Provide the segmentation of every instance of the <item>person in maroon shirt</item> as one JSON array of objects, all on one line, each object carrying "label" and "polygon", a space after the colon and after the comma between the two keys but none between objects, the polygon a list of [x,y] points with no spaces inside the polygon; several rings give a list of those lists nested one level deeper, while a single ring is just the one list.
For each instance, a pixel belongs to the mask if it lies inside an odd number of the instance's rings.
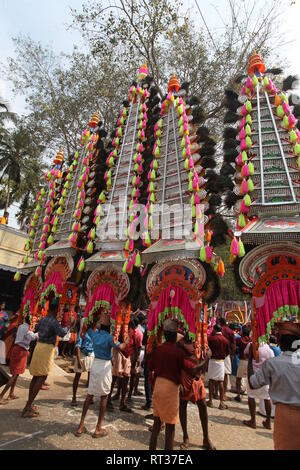
[{"label": "person in maroon shirt", "polygon": [[238,348],[239,360],[240,358],[239,366],[237,372],[236,381],[237,395],[235,398],[236,401],[241,402],[241,386],[242,378],[247,378],[247,372],[248,360],[246,357],[244,352],[248,344],[251,340],[249,336],[250,336],[250,328],[244,326],[242,329],[242,337],[238,338],[236,342]]},{"label": "person in maroon shirt", "polygon": [[154,423],[150,441],[149,450],[156,450],[158,435],[160,431],[162,423],[165,423],[165,450],[173,450],[174,443],[175,427],[179,420],[179,387],[181,383],[181,373],[184,369],[193,374],[197,373],[203,366],[203,364],[195,367],[191,361],[185,358],[184,352],[176,346],[178,325],[175,321],[169,319],[164,322],[164,329],[165,343],[157,347],[151,355],[148,365],[149,371],[154,374],[155,380],[153,394],[153,407]]},{"label": "person in maroon shirt", "polygon": [[208,372],[209,386],[209,400],[206,406],[213,407],[213,392],[214,382],[218,383],[220,395],[220,402],[219,409],[223,410],[228,408],[225,403],[224,382],[225,372],[225,368],[224,361],[230,352],[230,344],[228,340],[222,333],[221,326],[217,324],[214,327],[213,333],[208,339],[208,344],[212,352],[212,356],[209,362]]},{"label": "person in maroon shirt", "polygon": [[226,356],[224,364],[225,366],[224,389],[224,399],[226,402],[226,396],[228,381],[228,376],[232,374],[232,364],[236,349],[236,340],[234,331],[229,327],[227,323],[225,318],[220,317],[218,320],[218,323],[221,327],[223,336],[229,341],[230,345],[230,350],[228,355]]}]

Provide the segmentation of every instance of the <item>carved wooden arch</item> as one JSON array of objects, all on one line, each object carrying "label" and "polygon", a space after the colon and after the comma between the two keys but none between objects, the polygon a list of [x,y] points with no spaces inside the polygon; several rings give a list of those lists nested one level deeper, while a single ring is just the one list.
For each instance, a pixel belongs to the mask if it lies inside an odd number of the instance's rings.
[{"label": "carved wooden arch", "polygon": [[22,323],[25,315],[28,314],[31,316],[34,314],[34,311],[42,291],[43,283],[41,277],[34,274],[31,274],[27,279],[24,288],[23,295],[19,312],[18,320],[18,324]]},{"label": "carved wooden arch", "polygon": [[45,280],[46,282],[54,271],[57,271],[61,272],[63,281],[63,283],[67,282],[65,281],[70,278],[74,269],[74,262],[73,257],[69,254],[66,254],[62,256],[62,255],[52,258],[51,260],[47,265],[45,272]]},{"label": "carved wooden arch", "polygon": [[130,281],[128,275],[122,271],[122,268],[111,263],[108,263],[97,268],[91,273],[87,282],[87,297],[89,300],[99,284],[107,284],[111,286],[114,291],[117,303],[118,303],[126,298],[129,292],[130,288]]}]

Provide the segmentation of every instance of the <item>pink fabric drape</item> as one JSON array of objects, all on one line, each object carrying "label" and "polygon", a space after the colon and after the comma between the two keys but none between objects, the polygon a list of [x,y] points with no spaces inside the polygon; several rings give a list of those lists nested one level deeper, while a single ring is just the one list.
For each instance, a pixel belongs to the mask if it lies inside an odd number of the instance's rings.
[{"label": "pink fabric drape", "polygon": [[[162,292],[157,303],[153,309],[150,306],[150,310],[148,320],[148,327],[149,331],[153,331],[159,320],[159,314],[164,312],[165,308],[170,307],[176,307],[180,309],[189,327],[190,332],[195,333],[195,309],[191,305],[188,295],[183,288],[176,286],[165,288]],[[174,290],[175,294],[174,297],[170,298],[170,292]]]},{"label": "pink fabric drape", "polygon": [[57,292],[57,293],[62,294],[63,290],[62,279],[62,275],[60,271],[56,271],[52,273],[47,281],[45,281],[43,288],[43,292],[45,292],[48,286],[54,284]]},{"label": "pink fabric drape", "polygon": [[271,285],[266,291],[264,304],[256,309],[257,320],[258,326],[258,337],[265,335],[267,330],[267,324],[271,321],[274,316],[274,314],[280,307],[289,306],[298,306],[300,309],[300,282],[295,280],[281,280]]},{"label": "pink fabric drape", "polygon": [[33,288],[31,287],[29,287],[26,291],[22,300],[22,304],[21,309],[23,313],[24,307],[28,301],[29,299],[30,305],[30,312],[34,312],[33,311],[35,304],[35,292]]},{"label": "pink fabric drape", "polygon": [[95,305],[96,301],[104,301],[109,303],[111,307],[111,317],[112,319],[116,319],[117,315],[117,304],[115,298],[115,294],[113,289],[110,285],[106,284],[100,284],[92,296],[86,307],[85,313],[84,316],[87,317]]}]

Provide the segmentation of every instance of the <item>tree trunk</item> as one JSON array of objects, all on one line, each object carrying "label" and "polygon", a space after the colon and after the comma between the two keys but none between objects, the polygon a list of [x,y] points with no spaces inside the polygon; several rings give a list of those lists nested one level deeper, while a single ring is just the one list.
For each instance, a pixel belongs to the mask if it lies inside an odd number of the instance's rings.
[{"label": "tree trunk", "polygon": [[6,212],[8,210],[10,199],[10,179],[8,179],[7,194],[6,198],[5,209],[4,211]]}]

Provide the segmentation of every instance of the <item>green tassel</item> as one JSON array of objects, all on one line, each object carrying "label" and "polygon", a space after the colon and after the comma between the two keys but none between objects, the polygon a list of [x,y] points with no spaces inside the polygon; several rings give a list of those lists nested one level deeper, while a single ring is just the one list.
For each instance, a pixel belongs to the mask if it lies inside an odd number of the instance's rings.
[{"label": "green tassel", "polygon": [[92,241],[89,241],[88,245],[87,246],[87,252],[88,254],[92,254],[94,249],[94,246]]},{"label": "green tassel", "polygon": [[200,250],[200,258],[201,262],[206,262],[206,251],[205,246],[202,246]]},{"label": "green tassel", "polygon": [[151,172],[151,179],[152,181],[156,179],[156,174],[154,168]]},{"label": "green tassel", "polygon": [[116,148],[113,150],[113,158],[117,158],[118,154],[118,152]]},{"label": "green tassel", "polygon": [[195,198],[194,194],[193,194],[190,199],[190,204],[193,206],[195,203]]},{"label": "green tassel", "polygon": [[184,132],[184,126],[182,126],[184,125],[180,126],[179,133],[181,138],[183,136]]},{"label": "green tassel", "polygon": [[95,221],[95,225],[98,226],[100,222],[101,218],[100,216],[97,216]]},{"label": "green tassel", "polygon": [[193,190],[193,182],[191,181],[189,181],[188,189],[191,193]]},{"label": "green tassel", "polygon": [[159,157],[160,153],[160,151],[159,146],[156,146],[154,154],[155,154],[155,157]]},{"label": "green tassel", "polygon": [[241,239],[240,239],[238,243],[239,247],[239,253],[238,255],[240,258],[244,256],[245,254],[245,250],[244,245]]},{"label": "green tassel", "polygon": [[277,106],[276,111],[276,113],[278,117],[283,117],[284,115],[284,111],[282,105],[278,105],[280,106]]},{"label": "green tassel", "polygon": [[124,121],[123,115],[120,119],[120,124],[123,125],[124,125],[125,119]]},{"label": "green tassel", "polygon": [[113,167],[114,163],[114,158],[112,157],[110,157],[108,164],[108,165],[110,168]]},{"label": "green tassel", "polygon": [[14,281],[16,282],[20,281],[21,277],[21,275],[19,271],[17,271],[14,276]]},{"label": "green tassel", "polygon": [[252,162],[249,162],[248,165],[249,174],[252,176],[254,173],[254,166]]},{"label": "green tassel", "polygon": [[189,169],[189,160],[187,159],[185,159],[184,165],[184,169],[187,170]]},{"label": "green tassel", "polygon": [[290,139],[291,144],[292,143],[295,143],[297,140],[297,135],[295,131],[293,130],[292,130],[289,135]]},{"label": "green tassel", "polygon": [[188,178],[189,182],[191,180],[193,180],[194,175],[193,171],[189,171]]},{"label": "green tassel", "polygon": [[52,235],[50,234],[47,240],[48,245],[52,245],[54,243],[54,239]]},{"label": "green tassel", "polygon": [[69,173],[72,173],[74,170],[74,166],[72,163],[71,166],[69,168]]},{"label": "green tassel", "polygon": [[29,236],[31,237],[29,238],[34,238],[35,234],[35,231],[33,230],[31,230]]},{"label": "green tassel", "polygon": [[131,240],[127,239],[125,245],[125,250],[128,251],[129,251],[130,241]]},{"label": "green tassel", "polygon": [[153,204],[155,201],[155,194],[153,193],[151,193],[150,200]]},{"label": "green tassel", "polygon": [[249,124],[246,124],[245,128],[245,132],[247,136],[251,136],[252,135],[251,126],[250,128]]},{"label": "green tassel", "polygon": [[296,156],[299,156],[300,154],[300,144],[298,143],[296,143],[294,147],[294,152]]},{"label": "green tassel", "polygon": [[123,266],[122,271],[125,273],[127,273],[127,269],[128,261],[125,261]]},{"label": "green tassel", "polygon": [[129,208],[131,208],[133,206],[134,200],[131,199],[130,203],[129,204]]},{"label": "green tassel", "polygon": [[269,85],[269,80],[267,76],[265,76],[263,80],[264,89],[265,88]]},{"label": "green tassel", "polygon": [[152,220],[152,216],[150,216],[149,219],[148,225],[148,229],[152,229],[153,225]]},{"label": "green tassel", "polygon": [[40,250],[38,253],[38,260],[41,261],[43,259],[44,251]]},{"label": "green tassel", "polygon": [[158,163],[156,159],[154,159],[153,162],[153,168],[156,172],[158,168]]},{"label": "green tassel", "polygon": [[62,193],[62,197],[63,195],[64,199],[67,195],[67,191],[65,188]]},{"label": "green tassel", "polygon": [[134,214],[131,214],[129,217],[129,221],[132,222],[133,222],[134,218]]},{"label": "green tassel", "polygon": [[160,139],[157,139],[156,142],[157,146],[160,147],[161,147],[161,143]]},{"label": "green tassel", "polygon": [[115,146],[118,147],[120,142],[119,137],[116,137],[115,140]]},{"label": "green tassel", "polygon": [[258,80],[256,76],[255,75],[252,77],[252,81],[254,88],[256,88],[258,84]]},{"label": "green tassel", "polygon": [[100,194],[99,199],[101,203],[105,203],[106,199],[105,193],[103,190]]},{"label": "green tassel", "polygon": [[24,264],[28,264],[29,260],[29,259],[28,255],[25,255],[23,261]]},{"label": "green tassel", "polygon": [[186,144],[185,137],[183,137],[181,141],[181,148],[184,148]]},{"label": "green tassel", "polygon": [[136,189],[135,187],[132,191],[132,198],[134,198],[136,193]]},{"label": "green tassel", "polygon": [[66,181],[64,185],[65,190],[66,189],[69,189],[70,188],[70,184],[69,181]]},{"label": "green tassel", "polygon": [[244,214],[240,213],[239,216],[238,223],[239,227],[244,228],[246,226],[246,222]]},{"label": "green tassel", "polygon": [[247,135],[245,141],[248,149],[250,149],[252,146],[252,141],[250,137],[248,136]]},{"label": "green tassel", "polygon": [[249,113],[246,117],[246,123],[250,125],[251,127],[252,123],[252,119],[250,114]]},{"label": "green tassel", "polygon": [[149,232],[146,232],[145,237],[145,243],[147,246],[151,245],[151,240],[149,234]]},{"label": "green tassel", "polygon": [[41,190],[41,195],[44,196],[45,194],[45,190],[43,187]]},{"label": "green tassel", "polygon": [[183,117],[181,116],[178,122],[179,126],[182,126],[184,124],[183,121]]},{"label": "green tassel", "polygon": [[135,174],[132,180],[132,185],[135,186],[136,182],[136,176]]},{"label": "green tassel", "polygon": [[245,106],[248,113],[251,113],[252,111],[252,106],[251,101],[247,100]]},{"label": "green tassel", "polygon": [[64,197],[61,197],[59,201],[59,205],[62,206],[64,205]]},{"label": "green tassel", "polygon": [[300,170],[300,155],[298,158],[297,164],[298,162],[298,167]]},{"label": "green tassel", "polygon": [[282,122],[284,128],[287,129],[289,126],[289,121],[287,116],[284,116]]},{"label": "green tassel", "polygon": [[151,181],[150,186],[149,188],[150,192],[154,192],[155,190],[155,186],[153,182],[152,183]]},{"label": "green tassel", "polygon": [[194,234],[197,235],[198,235],[199,231],[199,226],[197,220],[194,225]]},{"label": "green tassel", "polygon": [[159,119],[157,125],[158,123],[158,128],[161,129],[162,129],[163,122],[161,118]]},{"label": "green tassel", "polygon": [[148,210],[149,214],[151,214],[153,213],[153,204],[151,203],[149,207],[149,212]]},{"label": "green tassel", "polygon": [[82,272],[84,270],[85,266],[85,262],[83,258],[82,257],[78,266],[78,272]]},{"label": "green tassel", "polygon": [[244,163],[248,160],[248,156],[245,150],[244,152],[243,150],[242,155],[242,163]]},{"label": "green tassel", "polygon": [[141,257],[139,253],[136,254],[135,263],[135,267],[140,268],[141,264]]},{"label": "green tassel", "polygon": [[66,176],[68,177],[66,178],[68,182],[72,180],[72,176],[70,173]]},{"label": "green tassel", "polygon": [[288,102],[288,100],[287,96],[283,93],[282,92],[280,96],[282,101]]},{"label": "green tassel", "polygon": [[251,192],[254,190],[254,186],[253,182],[251,178],[249,178],[247,182],[248,187],[248,191]]},{"label": "green tassel", "polygon": [[53,224],[52,230],[51,230],[53,234],[55,234],[57,230],[57,227],[54,225]]},{"label": "green tassel", "polygon": [[196,209],[195,205],[192,205],[192,217],[195,218],[196,216]]},{"label": "green tassel", "polygon": [[251,199],[249,195],[250,194],[246,194],[244,197],[244,204],[248,207],[252,206],[251,205]]},{"label": "green tassel", "polygon": [[38,219],[38,215],[36,212],[33,217],[33,220],[37,221],[36,220]]}]

